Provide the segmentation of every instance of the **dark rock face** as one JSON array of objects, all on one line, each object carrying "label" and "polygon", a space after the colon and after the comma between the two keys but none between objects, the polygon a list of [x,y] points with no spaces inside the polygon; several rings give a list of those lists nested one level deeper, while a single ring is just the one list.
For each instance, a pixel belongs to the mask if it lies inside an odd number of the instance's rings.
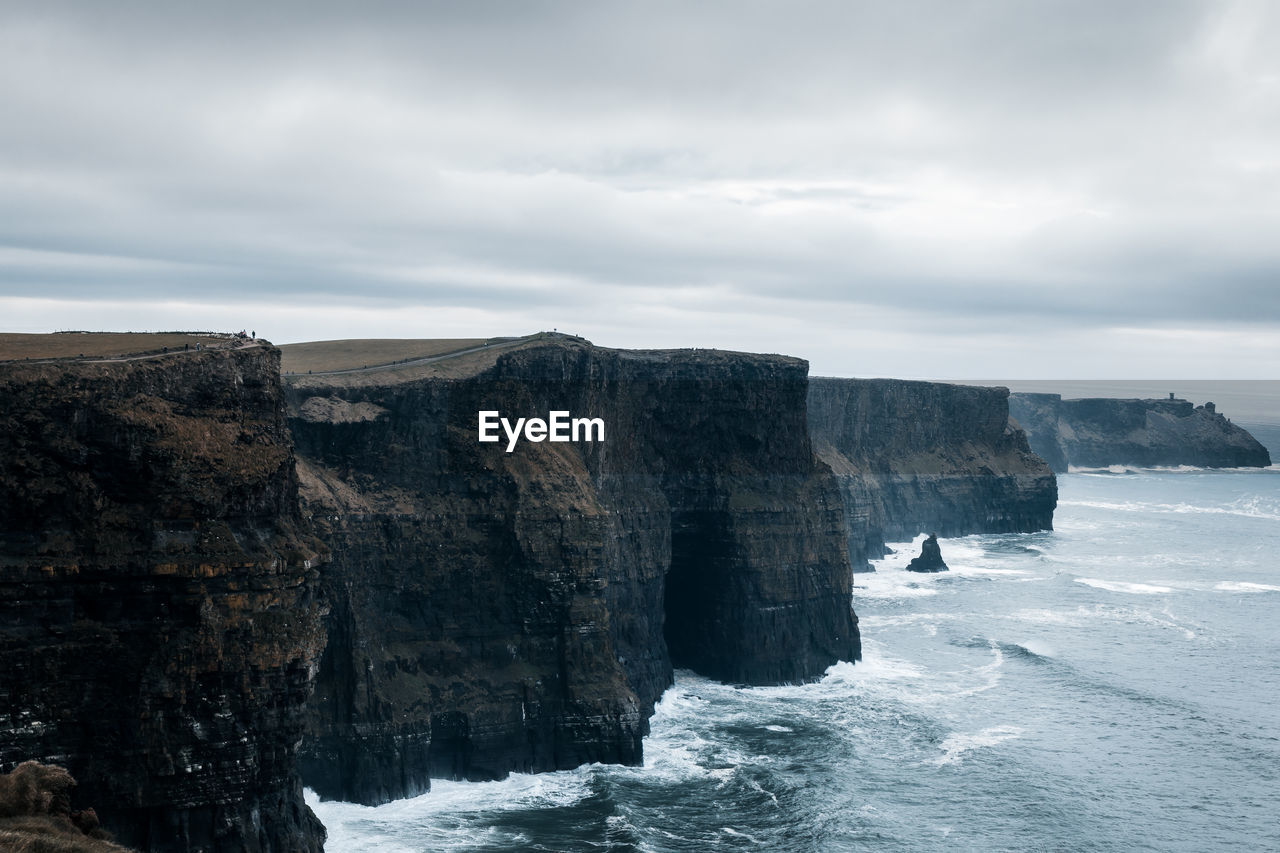
[{"label": "dark rock face", "polygon": [[[508,351],[493,366],[467,378],[343,382],[316,376],[291,379],[290,408],[306,508],[334,551],[323,578],[330,601],[329,634],[302,755],[304,779],[323,796],[373,803],[426,790],[430,777],[486,779],[595,761],[637,763],[654,703],[671,680],[673,662],[719,679],[760,684],[813,679],[833,662],[861,656],[837,484],[813,456],[805,428],[806,363],[795,359],[702,351],[623,352],[563,341]],[[506,417],[546,417],[550,410],[606,419],[605,442],[491,444],[476,441],[479,410],[498,410]]]},{"label": "dark rock face", "polygon": [[78,792],[122,843],[151,850],[305,851],[321,849],[325,832],[303,802],[294,751],[302,733],[302,712],[323,641],[312,548],[298,511],[296,473],[280,390],[278,350],[260,347],[237,351],[211,351],[117,364],[0,365],[0,771],[27,759],[63,764],[79,782]]},{"label": "dark rock face", "polygon": [[1025,434],[1009,422],[1008,389],[883,379],[812,378],[808,398],[809,426],[816,452],[839,479],[844,505],[850,555],[855,570],[868,570],[868,559],[884,555],[884,542],[911,539],[924,530],[951,537],[973,533],[1027,532],[1050,529],[1057,500],[1057,481],[1048,466],[1030,450]]},{"label": "dark rock face", "polygon": [[922,544],[920,555],[912,559],[906,568],[907,571],[930,573],[948,571],[949,569],[942,557],[936,534],[931,534]]},{"label": "dark rock face", "polygon": [[1010,398],[1011,413],[1029,434],[1031,445],[1058,472],[1066,472],[1070,466],[1103,467],[1115,464],[1140,466],[1267,467],[1272,463],[1268,451],[1248,431],[1230,422],[1210,403],[1197,407],[1185,400],[1088,398],[1063,400],[1058,394],[1015,393]]}]

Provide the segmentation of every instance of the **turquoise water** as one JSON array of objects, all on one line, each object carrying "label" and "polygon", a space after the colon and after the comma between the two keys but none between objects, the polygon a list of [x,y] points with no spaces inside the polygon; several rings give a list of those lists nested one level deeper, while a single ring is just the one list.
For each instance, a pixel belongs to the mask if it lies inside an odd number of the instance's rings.
[{"label": "turquoise water", "polygon": [[855,599],[865,637],[865,661],[836,665],[817,685],[736,689],[681,672],[657,710],[643,768],[594,767],[488,783],[437,783],[433,793],[373,809],[343,804],[313,804],[330,831],[329,850],[903,850],[1151,850],[1280,849],[1280,471],[1276,467],[1262,471],[1138,471],[1120,468],[1061,476],[1061,503],[1053,533],[968,537],[941,541],[951,573],[923,577],[902,571],[913,545],[879,563],[877,574],[857,576]]}]

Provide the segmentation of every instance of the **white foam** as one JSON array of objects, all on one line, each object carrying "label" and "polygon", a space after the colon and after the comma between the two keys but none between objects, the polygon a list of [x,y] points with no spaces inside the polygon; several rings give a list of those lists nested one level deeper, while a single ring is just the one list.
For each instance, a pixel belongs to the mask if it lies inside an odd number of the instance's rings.
[{"label": "white foam", "polygon": [[967,753],[980,748],[993,746],[1008,740],[1020,737],[1024,731],[1020,726],[995,726],[973,733],[955,733],[948,736],[940,745],[944,753],[941,757],[934,759],[932,763],[939,766],[959,763],[963,756]]},{"label": "white foam", "polygon": [[[944,549],[943,558],[953,570],[957,568],[982,559],[986,553],[985,548],[970,537],[961,537],[952,539],[940,539],[940,546]],[[919,555],[919,544],[923,543],[923,538],[916,546],[914,556]]]},{"label": "white foam", "polygon": [[875,573],[855,575],[855,595],[871,599],[907,599],[938,595],[937,583],[948,578],[985,578],[1015,581],[1042,580],[1032,571],[1002,567],[1003,559],[988,552],[987,534],[940,540],[943,557],[950,571],[935,573],[918,573],[906,571],[906,567],[913,558],[918,556],[926,536],[922,533],[910,542],[888,543],[892,553],[881,559],[872,561]]},{"label": "white foam", "polygon": [[786,726],[772,724],[764,726],[767,731],[782,733],[791,733],[795,730]]},{"label": "white foam", "polygon": [[944,560],[951,571],[935,573],[908,572],[905,567],[918,555],[927,536],[921,534],[910,542],[895,542],[887,545],[894,552],[879,560],[871,561],[875,572],[855,575],[854,598],[877,599],[902,599],[928,597],[938,594],[937,582],[947,577],[1017,575],[1028,574],[1017,570],[986,568],[976,564],[986,556],[985,549],[971,537],[940,540]]},{"label": "white foam", "polygon": [[1009,569],[983,568],[967,566],[958,566],[952,569],[953,573],[960,576],[1025,576],[1032,573],[1023,570]]},{"label": "white foam", "polygon": [[1180,631],[1188,640],[1195,639],[1197,633],[1190,628],[1178,622],[1173,615],[1167,608],[1161,612],[1167,618],[1163,619],[1151,612],[1143,609],[1123,608],[1110,608],[1098,607],[1098,613],[1102,617],[1130,624],[1146,624],[1165,629]]},{"label": "white foam", "polygon": [[1068,465],[1068,473],[1073,474],[1091,475],[1139,473],[1141,469],[1131,466],[1116,464],[1110,466],[1100,467],[1078,466]]},{"label": "white foam", "polygon": [[1056,516],[1053,521],[1055,530],[1060,533],[1065,531],[1074,530],[1096,530],[1102,526],[1097,523],[1084,521],[1079,519],[1069,518],[1058,519]]},{"label": "white foam", "polygon": [[1110,501],[1082,501],[1060,500],[1058,506],[1073,506],[1125,512],[1142,512],[1158,514],[1193,514],[1226,515],[1249,518],[1280,521],[1280,514],[1271,503],[1264,503],[1257,498],[1238,500],[1229,506],[1209,507],[1184,503],[1172,504],[1135,501],[1114,502]]},{"label": "white foam", "polygon": [[721,832],[727,835],[745,839],[754,845],[759,846],[763,843],[759,839],[747,833],[735,829],[731,827],[721,827]]},{"label": "white foam", "polygon": [[894,599],[927,597],[937,595],[938,591],[930,586],[917,581],[909,583],[901,581],[891,582],[878,581],[857,585],[853,592],[855,598],[874,599]]},{"label": "white foam", "polygon": [[1114,464],[1103,467],[1078,466],[1070,465],[1067,473],[1084,475],[1133,474],[1153,474],[1258,473],[1271,473],[1280,472],[1280,464],[1274,464],[1268,467],[1207,467],[1186,465],[1168,466],[1151,466],[1147,467],[1119,464]]},{"label": "white foam", "polygon": [[1234,469],[1217,469],[1186,465],[1168,466],[1150,466],[1146,467],[1126,464],[1113,464],[1108,466],[1098,467],[1069,465],[1067,473],[1074,474],[1092,475],[1107,474],[1160,474],[1177,473],[1181,474],[1200,473],[1223,470],[1236,470]]},{"label": "white foam", "polygon": [[829,667],[820,682],[824,684],[837,685],[859,683],[869,681],[895,681],[907,679],[917,679],[926,675],[918,665],[903,660],[891,658],[878,653],[877,646],[874,642],[867,640],[864,644],[864,658],[857,664],[841,661]]},{"label": "white foam", "polygon": [[[1091,607],[1080,606],[1071,611],[1043,609],[1027,609],[1010,613],[1008,618],[1027,623],[1078,628],[1085,627],[1098,620],[1136,624],[1146,624],[1179,631],[1189,639],[1194,639],[1197,635],[1195,630],[1178,622],[1166,611],[1167,619],[1162,619],[1147,610],[1096,604]],[[1023,643],[1029,650],[1037,651]]]},{"label": "white foam", "polygon": [[1086,622],[1092,613],[1081,606],[1074,611],[1067,611],[1044,609],[1026,609],[1013,612],[1008,615],[1009,619],[1036,624],[1072,627],[1080,627]]},{"label": "white foam", "polygon": [[[851,688],[893,698],[906,703],[932,705],[953,703],[956,698],[970,696],[993,689],[1000,683],[1005,659],[1004,653],[994,641],[990,643],[991,659],[982,665],[954,670],[931,670],[915,663],[889,657],[882,654],[881,644],[868,638],[864,643],[864,660],[856,665],[842,662],[829,667],[819,685],[809,685],[801,690],[818,689],[833,695],[846,695]],[[771,691],[794,688],[762,688]]]},{"label": "white foam", "polygon": [[748,786],[752,789],[769,797],[776,808],[781,808],[780,804],[776,795],[772,792],[766,789],[755,780],[748,778],[747,780]]},{"label": "white foam", "polygon": [[[478,839],[472,818],[479,813],[570,806],[590,795],[589,780],[590,767],[576,770],[534,775],[514,773],[506,779],[492,782],[459,782],[433,779],[431,792],[417,797],[399,800],[375,807],[339,802],[323,802],[310,790],[303,791],[306,801],[324,824],[328,833],[326,848],[337,852],[375,850],[396,853],[421,850],[424,844],[431,849],[454,849],[474,845]],[[497,847],[514,848],[524,846],[529,840],[522,835],[490,827],[479,832],[485,844]],[[416,826],[412,847],[401,841],[404,826]]]},{"label": "white foam", "polygon": [[1076,578],[1075,582],[1108,591],[1130,594],[1141,594],[1145,595],[1170,593],[1174,590],[1169,587],[1149,584],[1113,581],[1090,578]]},{"label": "white foam", "polygon": [[1035,655],[1045,658],[1054,657],[1057,651],[1047,643],[1037,639],[1028,639],[1018,644],[1023,648]]},{"label": "white foam", "polygon": [[862,573],[855,575],[854,598],[889,599],[917,598],[935,595],[939,592],[933,586],[938,575],[934,574],[907,572],[903,567],[908,560],[897,560],[901,565],[889,565],[898,555],[894,555],[884,560],[875,562],[876,571],[872,573]]},{"label": "white foam", "polygon": [[690,691],[703,685],[685,686],[679,683],[666,690],[657,704],[651,720],[652,734],[644,743],[644,769],[649,772],[656,772],[672,778],[685,778],[701,771],[700,756],[711,744],[696,731],[698,720],[706,715],[710,703]]},{"label": "white foam", "polygon": [[914,625],[924,623],[935,623],[959,621],[967,621],[971,616],[967,613],[953,613],[926,611],[907,612],[871,613],[865,616],[859,614],[861,626],[874,628],[904,626]]},{"label": "white foam", "polygon": [[993,655],[992,662],[973,670],[974,674],[984,678],[984,680],[972,687],[961,689],[947,695],[952,696],[969,696],[988,691],[996,687],[1002,679],[1002,669],[1005,660],[1003,652],[993,640],[990,644]]},{"label": "white foam", "polygon": [[1280,591],[1280,586],[1240,581],[1224,581],[1215,585],[1214,589],[1222,591],[1235,592],[1261,592]]}]

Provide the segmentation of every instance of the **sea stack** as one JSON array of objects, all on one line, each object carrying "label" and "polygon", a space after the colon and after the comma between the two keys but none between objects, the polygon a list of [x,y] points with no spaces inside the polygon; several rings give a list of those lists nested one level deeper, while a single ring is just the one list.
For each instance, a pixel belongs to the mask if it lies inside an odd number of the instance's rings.
[{"label": "sea stack", "polygon": [[907,567],[908,571],[927,573],[947,571],[948,567],[942,557],[936,534],[931,534],[922,544],[921,554],[910,562]]}]

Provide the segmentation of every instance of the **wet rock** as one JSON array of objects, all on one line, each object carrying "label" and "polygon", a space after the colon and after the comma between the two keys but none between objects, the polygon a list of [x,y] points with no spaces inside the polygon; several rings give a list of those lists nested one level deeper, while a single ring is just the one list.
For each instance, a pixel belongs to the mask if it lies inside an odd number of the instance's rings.
[{"label": "wet rock", "polygon": [[912,559],[905,569],[908,571],[927,573],[948,571],[948,567],[942,557],[936,534],[931,534],[922,544],[920,555]]}]

